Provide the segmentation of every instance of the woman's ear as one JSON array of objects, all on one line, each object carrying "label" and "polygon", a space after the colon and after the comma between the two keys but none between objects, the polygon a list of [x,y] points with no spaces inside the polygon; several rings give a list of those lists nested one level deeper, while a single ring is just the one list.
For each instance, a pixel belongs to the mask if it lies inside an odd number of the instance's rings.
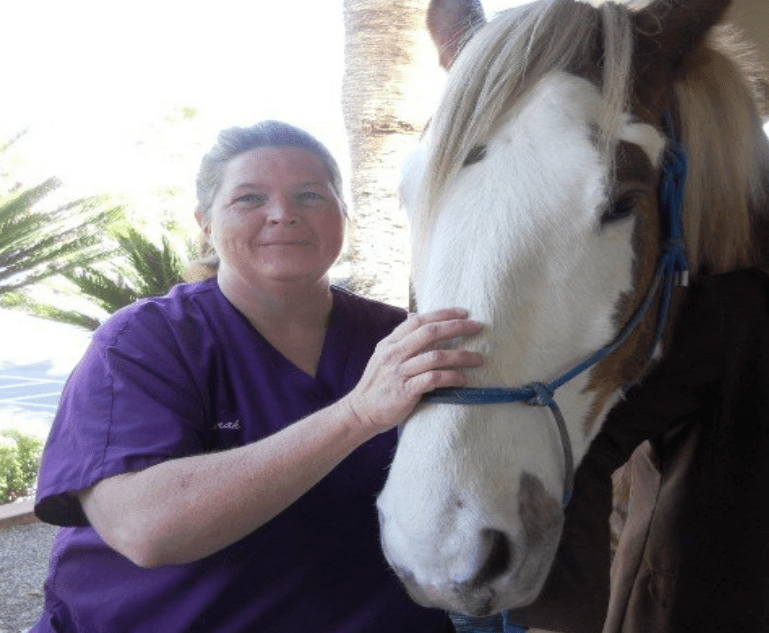
[{"label": "woman's ear", "polygon": [[200,207],[198,207],[195,212],[195,217],[201,230],[205,236],[207,240],[210,240],[211,223],[207,213]]}]

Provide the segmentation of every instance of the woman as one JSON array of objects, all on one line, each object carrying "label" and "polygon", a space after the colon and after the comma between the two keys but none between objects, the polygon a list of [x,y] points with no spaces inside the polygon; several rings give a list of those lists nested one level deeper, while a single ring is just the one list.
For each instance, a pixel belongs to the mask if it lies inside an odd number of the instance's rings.
[{"label": "woman", "polygon": [[40,519],[63,526],[53,547],[44,616],[33,631],[228,632],[431,632],[451,629],[446,614],[414,606],[399,586],[380,555],[374,498],[383,482],[395,441],[395,430],[427,390],[465,384],[463,369],[481,364],[482,358],[466,350],[435,349],[443,341],[476,334],[481,327],[456,308],[409,318],[401,311],[331,287],[327,273],[342,248],[345,214],[337,165],[324,147],[305,132],[278,122],[264,122],[251,128],[226,130],[203,160],[198,180],[198,221],[219,262],[215,279],[177,286],[166,297],[142,301],[114,315],[95,335],[91,346],[69,380],[43,457],[36,510]]}]

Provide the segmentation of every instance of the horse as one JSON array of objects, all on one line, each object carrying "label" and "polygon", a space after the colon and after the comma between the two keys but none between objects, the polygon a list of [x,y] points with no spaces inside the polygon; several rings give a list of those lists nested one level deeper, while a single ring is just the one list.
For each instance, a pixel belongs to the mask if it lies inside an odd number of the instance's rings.
[{"label": "horse", "polygon": [[383,553],[416,602],[478,617],[531,604],[542,590],[560,540],[574,474],[609,413],[665,356],[687,280],[769,263],[769,151],[754,97],[750,69],[712,36],[730,0],[655,0],[641,9],[607,2],[598,6],[571,0],[544,0],[506,11],[487,23],[477,1],[433,0],[427,21],[449,71],[443,96],[404,172],[400,191],[411,223],[413,293],[419,312],[460,305],[486,326],[478,337],[454,343],[483,353],[486,365],[468,372],[469,388],[426,397],[403,427],[386,483],[377,500]]}]

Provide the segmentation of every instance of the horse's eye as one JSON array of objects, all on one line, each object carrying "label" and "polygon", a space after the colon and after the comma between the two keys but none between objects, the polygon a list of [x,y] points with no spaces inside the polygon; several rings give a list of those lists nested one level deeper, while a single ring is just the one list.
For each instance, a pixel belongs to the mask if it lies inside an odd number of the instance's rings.
[{"label": "horse's eye", "polygon": [[601,218],[601,224],[604,225],[608,223],[617,222],[625,219],[631,216],[636,210],[638,201],[641,196],[640,192],[633,192],[621,196],[611,204],[603,214]]},{"label": "horse's eye", "polygon": [[487,149],[485,145],[479,145],[473,147],[468,154],[463,163],[463,168],[481,161],[485,158]]}]

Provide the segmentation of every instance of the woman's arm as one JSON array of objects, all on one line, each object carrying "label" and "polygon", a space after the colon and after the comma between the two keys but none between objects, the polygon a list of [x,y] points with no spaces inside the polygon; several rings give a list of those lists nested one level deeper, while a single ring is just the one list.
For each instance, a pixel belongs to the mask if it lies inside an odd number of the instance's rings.
[{"label": "woman's arm", "polygon": [[437,387],[462,386],[466,381],[462,368],[478,366],[482,361],[478,354],[462,350],[435,350],[436,343],[478,333],[481,325],[466,319],[463,311],[451,309],[411,317],[380,342],[356,388],[342,400],[256,443],[221,452],[175,459],[142,470],[106,479],[77,494],[90,523],[109,545],[141,567],[192,562],[211,554],[243,538],[296,501],[362,443],[404,421],[423,394]]}]

